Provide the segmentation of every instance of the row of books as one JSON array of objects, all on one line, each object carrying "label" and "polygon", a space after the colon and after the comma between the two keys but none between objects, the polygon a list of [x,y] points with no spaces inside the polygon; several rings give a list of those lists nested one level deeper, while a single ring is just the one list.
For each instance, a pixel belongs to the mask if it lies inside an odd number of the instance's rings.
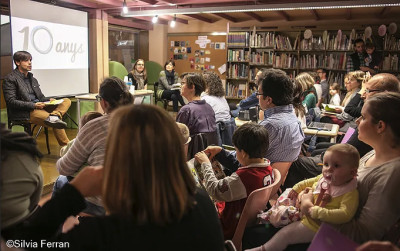
[{"label": "row of books", "polygon": [[250,38],[250,46],[253,47],[273,47],[274,45],[275,37],[275,33],[273,32],[252,32]]},{"label": "row of books", "polygon": [[228,78],[247,78],[248,76],[249,66],[245,64],[241,64],[240,63],[236,64],[233,64],[229,65],[228,70]]},{"label": "row of books", "polygon": [[323,68],[339,70],[344,70],[346,69],[347,57],[347,53],[330,53],[329,55],[317,54],[310,54],[302,55],[299,60],[301,70],[302,69],[312,69]]},{"label": "row of books", "polygon": [[387,35],[385,35],[384,44],[384,50],[390,50],[394,51],[396,50],[400,51],[400,39],[397,38],[393,36]]},{"label": "row of books", "polygon": [[257,51],[251,53],[250,56],[250,62],[254,64],[259,64],[272,65],[273,63],[273,58],[274,52],[271,50],[267,51],[261,51],[257,52]]},{"label": "row of books", "polygon": [[234,50],[230,49],[229,51],[228,49],[228,61],[248,61],[249,59],[249,51],[247,50],[242,49]]},{"label": "row of books", "polygon": [[334,83],[339,83],[341,87],[341,89],[345,89],[344,80],[346,73],[342,72],[336,72],[330,71],[327,78],[327,81],[329,84],[330,85]]},{"label": "row of books", "polygon": [[383,71],[399,71],[399,58],[396,54],[392,55],[390,54],[387,56],[385,56],[383,61],[382,68]]},{"label": "row of books", "polygon": [[226,85],[226,90],[225,88],[226,93],[226,97],[247,98],[247,91],[246,84],[241,84],[232,82],[228,82]]},{"label": "row of books", "polygon": [[296,48],[297,41],[298,39],[295,40],[295,43],[293,47],[288,36],[281,35],[277,35],[275,38],[275,49],[280,50],[295,50]]},{"label": "row of books", "polygon": [[236,47],[235,46],[241,47],[245,47],[249,46],[249,33],[247,32],[231,32],[229,33],[228,34],[228,46]]},{"label": "row of books", "polygon": [[300,68],[303,69],[308,69],[323,68],[324,66],[325,61],[324,59],[324,55],[318,54],[320,55],[312,54],[314,55],[308,54],[300,57],[299,64],[300,62]]},{"label": "row of books", "polygon": [[273,63],[273,67],[278,68],[297,68],[297,62],[298,60],[296,55],[289,53],[283,53],[279,54],[275,53],[273,56],[272,63]]}]

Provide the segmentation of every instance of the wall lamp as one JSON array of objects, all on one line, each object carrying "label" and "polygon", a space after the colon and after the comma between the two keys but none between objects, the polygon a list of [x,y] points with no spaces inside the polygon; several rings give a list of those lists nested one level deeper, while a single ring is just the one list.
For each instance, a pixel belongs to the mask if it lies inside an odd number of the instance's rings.
[{"label": "wall lamp", "polygon": [[154,24],[158,22],[158,15],[155,15],[152,19],[152,23],[154,23]]},{"label": "wall lamp", "polygon": [[128,8],[126,2],[126,0],[124,0],[123,5],[123,12],[124,14],[128,13]]},{"label": "wall lamp", "polygon": [[173,19],[170,23],[170,27],[173,28],[176,26],[176,14],[175,14]]}]

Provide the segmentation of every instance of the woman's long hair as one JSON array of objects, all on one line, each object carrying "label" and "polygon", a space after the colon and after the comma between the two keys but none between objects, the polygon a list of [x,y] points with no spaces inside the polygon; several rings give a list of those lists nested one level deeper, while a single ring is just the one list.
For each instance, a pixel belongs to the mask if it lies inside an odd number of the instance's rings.
[{"label": "woman's long hair", "polygon": [[119,108],[113,112],[107,140],[104,167],[103,198],[106,209],[111,214],[124,216],[134,220],[137,224],[148,224],[165,225],[169,223],[179,221],[194,203],[194,197],[196,186],[192,175],[187,167],[182,136],[174,120],[163,110],[156,106],[144,105],[133,105]]},{"label": "woman's long hair", "polygon": [[145,61],[142,59],[138,59],[134,64],[131,72],[134,78],[135,78],[137,81],[136,76],[138,72],[136,71],[136,67],[139,61],[142,61],[144,66],[143,73],[142,71],[143,75],[143,79],[146,80],[147,78],[147,71],[145,65]]},{"label": "woman's long hair", "polygon": [[122,80],[118,78],[113,76],[105,79],[104,80],[101,84],[99,90],[99,94],[104,100],[108,102],[109,106],[107,113],[109,113],[116,108],[122,105],[126,105],[134,103],[133,102],[133,97],[130,93],[127,86]]}]

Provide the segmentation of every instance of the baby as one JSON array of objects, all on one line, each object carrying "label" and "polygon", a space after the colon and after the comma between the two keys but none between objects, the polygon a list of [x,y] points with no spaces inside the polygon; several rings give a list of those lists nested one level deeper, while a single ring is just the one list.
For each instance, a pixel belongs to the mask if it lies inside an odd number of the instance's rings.
[{"label": "baby", "polygon": [[313,199],[313,206],[305,212],[302,212],[303,216],[302,220],[290,224],[284,227],[278,232],[266,243],[262,246],[250,250],[284,250],[288,245],[302,243],[307,243],[311,242],[321,223],[325,222],[333,224],[342,224],[351,220],[356,212],[358,205],[358,200],[357,181],[356,176],[359,163],[359,154],[355,147],[348,144],[337,144],[328,148],[324,156],[322,174],[314,178],[308,179],[298,183],[293,188],[288,197],[292,199],[301,199],[301,192],[312,189]]}]

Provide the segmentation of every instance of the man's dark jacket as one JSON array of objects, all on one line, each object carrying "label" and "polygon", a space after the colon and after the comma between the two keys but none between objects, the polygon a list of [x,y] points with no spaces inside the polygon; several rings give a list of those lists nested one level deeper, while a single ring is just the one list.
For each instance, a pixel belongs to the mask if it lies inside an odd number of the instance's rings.
[{"label": "man's dark jacket", "polygon": [[[35,103],[30,100],[28,88],[24,81],[24,75],[17,68],[7,75],[3,84],[3,91],[8,113],[8,118],[12,120],[30,120],[30,112],[35,109]],[[33,76],[29,71],[28,76],[30,79],[33,91],[40,102],[48,101],[50,99],[45,97],[41,91],[40,86],[37,80]]]}]

